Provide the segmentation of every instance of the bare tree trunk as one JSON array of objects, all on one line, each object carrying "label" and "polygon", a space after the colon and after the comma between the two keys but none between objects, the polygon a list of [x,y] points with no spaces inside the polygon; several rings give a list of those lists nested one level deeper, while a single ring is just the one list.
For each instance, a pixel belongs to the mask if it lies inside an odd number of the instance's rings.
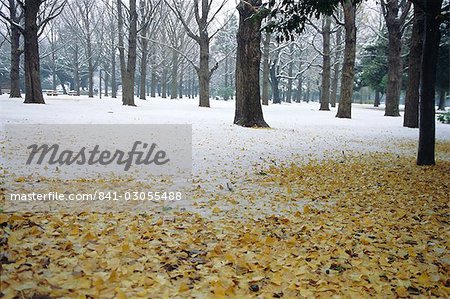
[{"label": "bare tree trunk", "polygon": [[330,44],[331,26],[331,17],[327,16],[324,21],[324,24],[322,29],[323,43],[323,56],[322,79],[322,85],[320,105],[320,110],[330,111],[329,105],[330,97],[331,70]]},{"label": "bare tree trunk", "polygon": [[177,83],[178,75],[178,69],[179,55],[177,51],[176,50],[172,50],[172,63],[171,82],[171,99],[176,99],[178,94],[177,90],[178,88],[178,81]]},{"label": "bare tree trunk", "polygon": [[130,20],[128,36],[128,53],[127,62],[125,62],[125,58],[123,38],[123,33],[120,27],[123,26],[122,6],[121,0],[118,0],[118,4],[119,36],[119,47],[121,63],[122,83],[122,101],[123,105],[136,106],[134,102],[134,91],[135,75],[136,65],[137,43],[137,23],[136,0],[129,0],[129,10]]},{"label": "bare tree trunk", "polygon": [[[10,81],[10,98],[21,98],[20,85],[20,57],[23,51],[20,48],[20,38],[21,34],[19,30],[13,25],[10,26],[11,44],[11,58]],[[19,24],[20,22],[17,15],[17,4],[15,0],[9,0],[10,17],[15,23]]]},{"label": "bare tree trunk", "polygon": [[310,81],[307,82],[306,98],[306,102],[309,103],[310,99],[311,85]]},{"label": "bare tree trunk", "polygon": [[342,37],[342,28],[341,26],[337,29],[336,34],[336,50],[335,54],[333,75],[332,84],[332,89],[330,101],[331,103],[331,107],[336,107],[337,97],[338,84],[340,67],[340,62],[341,52],[338,47],[341,47]]},{"label": "bare tree trunk", "polygon": [[162,96],[162,98],[166,98],[167,96],[167,71],[166,67],[164,67],[161,80],[162,92],[161,90]]},{"label": "bare tree trunk", "polygon": [[419,141],[417,163],[419,165],[435,165],[435,90],[437,62],[440,38],[440,21],[438,18],[441,10],[442,0],[426,1],[425,33],[421,77],[421,93],[419,115]]},{"label": "bare tree trunk", "polygon": [[156,93],[157,77],[155,66],[152,62],[151,84],[150,96],[153,98],[157,97],[156,96]]},{"label": "bare tree trunk", "polygon": [[397,30],[392,29],[389,35],[388,60],[388,82],[386,90],[386,99],[385,116],[400,116],[399,109],[399,102],[401,86],[402,67],[401,52],[401,39],[400,28]]},{"label": "bare tree trunk", "polygon": [[291,103],[292,101],[292,93],[293,77],[292,79],[293,73],[293,57],[294,45],[295,44],[291,43],[289,51],[290,53],[289,58],[291,61],[289,62],[288,71],[288,81],[286,94],[286,98],[285,98],[287,103]]},{"label": "bare tree trunk", "polygon": [[147,47],[149,45],[143,45],[147,42],[143,42],[142,48],[143,47],[140,66],[140,99],[142,100],[146,100],[146,96],[147,66],[147,56],[148,58]]},{"label": "bare tree trunk", "polygon": [[[419,122],[419,101],[420,79],[420,75],[422,59],[422,55],[425,15],[423,11],[418,5],[414,5],[414,16],[412,32],[410,44],[410,50],[408,70],[408,85],[405,100],[404,127],[414,128],[418,128]],[[421,5],[425,5],[425,1],[421,1]]]},{"label": "bare tree trunk", "polygon": [[380,93],[379,91],[375,91],[375,96],[374,107],[379,107],[380,103]]},{"label": "bare tree trunk", "polygon": [[262,104],[264,105],[268,105],[269,103],[269,76],[270,68],[269,64],[270,46],[270,42],[271,36],[270,32],[266,32],[263,44],[263,59],[262,88]]},{"label": "bare tree trunk", "polygon": [[338,109],[336,117],[341,118],[351,118],[351,106],[352,102],[354,78],[355,72],[354,68],[355,64],[356,48],[356,26],[355,24],[356,8],[352,0],[345,0],[343,3],[344,18],[345,26],[345,41],[344,58],[341,83],[340,98]]},{"label": "bare tree trunk", "polygon": [[45,104],[42,92],[40,73],[40,64],[38,40],[38,35],[37,16],[41,2],[39,1],[26,0],[25,13],[24,11],[25,18],[24,45],[25,82],[26,90],[25,99],[24,103]]},{"label": "bare tree trunk", "polygon": [[87,20],[86,25],[87,35],[86,40],[87,46],[88,66],[88,95],[91,99],[94,95],[93,86],[94,84],[93,79],[94,75],[94,71],[92,47],[91,37],[90,30],[90,24],[89,20]]},{"label": "bare tree trunk", "polygon": [[107,65],[105,68],[106,72],[105,70],[105,75],[104,79],[105,87],[104,95],[105,97],[109,96],[109,86],[110,76],[109,71]]},{"label": "bare tree trunk", "polygon": [[277,75],[278,61],[276,57],[273,61],[269,71],[270,75],[270,83],[271,85],[273,98],[272,101],[273,104],[280,104],[281,100],[279,90],[279,80]]},{"label": "bare tree trunk", "polygon": [[111,54],[110,52],[111,58],[111,97],[113,98],[117,98],[117,92],[116,73],[116,49],[114,45],[112,45]]},{"label": "bare tree trunk", "polygon": [[208,35],[204,33],[200,33],[200,66],[198,70],[199,84],[200,91],[199,92],[199,107],[210,107],[209,99],[210,87],[209,85],[210,81],[209,58],[209,39]]},{"label": "bare tree trunk", "polygon": [[440,89],[439,92],[439,97],[438,110],[443,111],[445,111],[445,95],[446,93],[444,89]]},{"label": "bare tree trunk", "polygon": [[246,127],[269,127],[264,120],[260,98],[259,70],[261,62],[261,54],[260,49],[261,35],[260,31],[261,27],[261,18],[250,18],[261,5],[261,0],[250,0],[246,2],[242,1],[238,4],[237,8],[239,12],[239,26],[237,36],[236,78],[236,106],[234,122],[235,124]]},{"label": "bare tree trunk", "polygon": [[[402,27],[404,24],[406,16],[403,18],[404,11],[409,9],[405,1],[393,0],[386,1],[386,4],[384,0],[381,2],[385,17],[389,43],[388,48],[388,80],[386,90],[386,97],[385,116],[400,116],[399,109],[399,105],[401,89],[402,73],[403,68],[401,56],[402,44]],[[400,7],[404,10],[399,17]]]}]

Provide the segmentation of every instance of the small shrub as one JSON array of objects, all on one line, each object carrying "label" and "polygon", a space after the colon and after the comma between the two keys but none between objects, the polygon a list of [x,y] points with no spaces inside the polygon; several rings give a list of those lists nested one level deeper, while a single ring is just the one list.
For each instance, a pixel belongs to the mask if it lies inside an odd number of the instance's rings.
[{"label": "small shrub", "polygon": [[445,112],[447,113],[439,114],[437,117],[437,119],[441,122],[445,124],[450,124],[450,112]]}]

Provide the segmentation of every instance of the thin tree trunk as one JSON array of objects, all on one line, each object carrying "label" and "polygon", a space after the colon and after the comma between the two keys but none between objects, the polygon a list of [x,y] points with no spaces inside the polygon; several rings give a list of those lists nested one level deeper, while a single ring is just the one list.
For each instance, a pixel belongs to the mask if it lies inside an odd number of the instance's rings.
[{"label": "thin tree trunk", "polygon": [[35,1],[27,0],[24,14],[25,16],[24,45],[25,82],[26,92],[24,103],[45,104],[42,92],[40,73],[40,65],[38,35],[37,17],[41,1]]},{"label": "thin tree trunk", "polygon": [[356,52],[356,26],[355,24],[356,8],[352,0],[346,0],[343,2],[343,6],[345,25],[345,41],[344,58],[342,76],[339,105],[336,117],[341,118],[351,118],[351,107],[352,101],[355,70],[354,71]]},{"label": "thin tree trunk", "polygon": [[[147,23],[141,31],[141,46],[142,46],[140,66],[140,99],[142,100],[146,100],[147,75],[147,70],[148,52],[148,48],[149,40],[147,39],[148,29],[148,25]],[[141,11],[141,15],[145,14],[145,5],[144,1],[140,1]]]},{"label": "thin tree trunk", "polygon": [[331,26],[331,17],[325,17],[324,25],[322,29],[323,43],[323,57],[322,80],[322,85],[320,105],[320,110],[330,111],[329,105],[330,97],[331,70],[330,44]]},{"label": "thin tree trunk", "polygon": [[[418,128],[419,122],[419,104],[420,76],[422,57],[423,40],[425,15],[422,9],[418,5],[414,5],[414,16],[412,32],[410,44],[410,49],[408,71],[408,85],[405,100],[404,127],[414,128]],[[423,1],[420,2],[424,5]]]},{"label": "thin tree trunk", "polygon": [[152,62],[151,84],[150,96],[153,98],[157,97],[156,96],[156,92],[157,80],[157,76],[155,66]]},{"label": "thin tree trunk", "polygon": [[161,93],[162,98],[166,98],[167,96],[167,71],[166,67],[164,67],[161,80],[162,81],[161,83],[162,89]]},{"label": "thin tree trunk", "polygon": [[379,91],[375,91],[375,96],[374,107],[379,107],[380,103],[380,93]]},{"label": "thin tree trunk", "polygon": [[178,81],[177,83],[178,75],[178,60],[179,55],[177,51],[175,49],[173,50],[172,51],[172,62],[171,81],[171,99],[176,99],[178,94],[177,90],[178,88]]},{"label": "thin tree trunk", "polygon": [[259,70],[261,62],[260,42],[261,42],[261,18],[250,18],[255,12],[255,7],[261,7],[261,0],[249,0],[249,3],[242,1],[238,4],[237,8],[239,12],[239,24],[237,36],[236,78],[236,106],[234,122],[235,124],[246,127],[268,127],[267,123],[264,121],[260,96]]},{"label": "thin tree trunk", "polygon": [[[123,45],[123,34],[121,39],[119,30],[119,47],[122,48],[121,53],[121,63],[123,71],[122,72],[122,101],[123,105],[136,106],[134,102],[134,89],[135,77],[136,65],[137,43],[137,19],[136,4],[136,0],[129,0],[129,10],[130,20],[128,36],[128,55],[126,64],[125,66],[125,61]],[[120,22],[121,17],[121,13],[119,13],[119,26],[123,25],[123,18]]]},{"label": "thin tree trunk", "polygon": [[439,92],[439,97],[438,110],[443,111],[445,111],[445,95],[446,93],[444,89],[440,89]]},{"label": "thin tree trunk", "polygon": [[210,93],[210,81],[209,58],[209,38],[207,33],[201,31],[200,36],[200,66],[198,70],[199,86],[200,89],[199,94],[199,107],[210,107],[209,97]]},{"label": "thin tree trunk", "polygon": [[440,15],[442,0],[426,1],[426,5],[425,32],[423,54],[421,77],[421,93],[419,113],[419,141],[417,163],[419,165],[435,165],[435,93],[436,73],[440,36],[440,20],[436,17]]},{"label": "thin tree trunk", "polygon": [[76,91],[76,95],[79,96],[80,96],[80,83],[79,64],[79,49],[78,45],[75,45],[74,56],[74,90]]},{"label": "thin tree trunk", "polygon": [[273,104],[280,104],[281,100],[279,90],[279,82],[277,74],[278,62],[277,58],[275,58],[271,65],[269,73],[270,73],[270,83],[271,85],[273,98],[272,101]]},{"label": "thin tree trunk", "polygon": [[271,34],[270,32],[266,32],[263,44],[263,63],[262,84],[262,104],[264,105],[268,105],[269,103],[269,83],[270,85],[269,78],[270,67],[269,64],[270,44]]},{"label": "thin tree trunk", "polygon": [[337,97],[338,84],[340,67],[340,62],[341,52],[338,47],[341,47],[342,37],[342,28],[341,26],[337,29],[336,34],[336,49],[337,47],[335,54],[334,66],[332,84],[332,89],[330,101],[331,103],[331,107],[336,107]]},{"label": "thin tree trunk", "polygon": [[[20,57],[22,53],[20,49],[20,38],[21,34],[19,30],[15,26],[11,25],[10,29],[11,39],[11,52],[10,87],[10,98],[21,98],[20,85]],[[17,15],[17,4],[15,0],[9,0],[10,12],[10,17],[14,22],[19,23]]]}]

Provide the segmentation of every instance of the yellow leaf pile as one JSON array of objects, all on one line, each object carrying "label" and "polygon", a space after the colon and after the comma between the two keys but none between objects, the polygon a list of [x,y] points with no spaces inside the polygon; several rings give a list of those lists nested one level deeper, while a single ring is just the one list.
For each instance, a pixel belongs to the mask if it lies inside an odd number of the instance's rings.
[{"label": "yellow leaf pile", "polygon": [[[1,287],[3,298],[26,298],[34,295],[81,298],[246,298],[250,297],[271,298],[390,297],[433,296],[445,298],[450,297],[450,226],[450,162],[440,160],[435,167],[417,167],[413,159],[384,154],[374,154],[327,161],[269,167],[263,174],[249,175],[246,187],[252,192],[228,191],[229,195],[218,196],[209,207],[211,217],[188,211],[175,210],[164,213],[158,210],[153,213],[68,213],[64,214],[0,213]],[[265,195],[271,203],[270,207],[280,209],[268,213],[256,205],[257,198],[247,199],[249,193]],[[234,209],[222,209],[221,200],[239,207]]]}]

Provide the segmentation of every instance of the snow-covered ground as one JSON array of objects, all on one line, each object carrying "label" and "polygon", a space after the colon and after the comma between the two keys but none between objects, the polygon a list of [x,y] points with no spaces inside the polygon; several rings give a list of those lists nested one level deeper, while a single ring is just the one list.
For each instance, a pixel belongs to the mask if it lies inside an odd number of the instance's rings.
[{"label": "snow-covered ground", "polygon": [[[31,105],[23,104],[23,99],[10,99],[5,95],[1,95],[0,103],[1,131],[6,124],[192,124],[193,181],[197,203],[189,208],[197,211],[208,208],[220,194],[231,200],[229,196],[248,199],[258,198],[258,206],[267,205],[267,211],[272,212],[281,208],[267,195],[268,190],[253,182],[260,172],[269,166],[287,162],[301,163],[313,159],[339,159],[352,154],[363,155],[370,152],[398,153],[404,155],[415,156],[419,130],[402,127],[403,117],[384,117],[384,107],[374,108],[369,105],[353,104],[352,119],[339,119],[335,117],[336,107],[329,111],[318,111],[319,103],[299,103],[272,105],[263,108],[265,120],[272,127],[268,129],[245,128],[233,125],[234,109],[234,101],[211,101],[211,108],[199,108],[197,100],[188,99],[176,100],[152,98],[146,101],[136,100],[137,107],[122,106],[120,100],[108,98],[100,99],[91,99],[84,97],[59,96],[46,98],[46,105]],[[450,141],[450,125],[436,123],[436,136],[438,141]],[[437,152],[437,158],[450,160],[450,153]],[[244,211],[254,203],[245,200],[242,205]],[[220,203],[221,208],[228,209],[226,201]],[[299,208],[303,203],[299,201],[294,204]],[[268,202],[262,203],[261,198],[266,198]],[[260,213],[259,206],[256,213]]]},{"label": "snow-covered ground", "polygon": [[[193,124],[193,166],[194,174],[207,179],[213,177],[226,179],[228,175],[252,171],[251,166],[263,167],[266,162],[294,161],[305,158],[319,158],[340,155],[344,152],[365,152],[370,151],[393,152],[401,150],[398,145],[407,142],[417,142],[419,130],[402,127],[403,117],[384,117],[383,106],[377,109],[367,105],[353,104],[352,119],[335,119],[336,110],[320,111],[318,103],[309,103],[272,105],[263,108],[265,119],[272,129],[260,129],[244,128],[233,125],[234,109],[234,101],[211,101],[211,108],[199,108],[197,100],[190,99],[176,100],[152,98],[146,101],[136,100],[138,107],[122,106],[120,100],[108,98],[101,99],[96,98],[60,96],[46,98],[46,105],[24,105],[22,99],[9,99],[7,95],[0,95],[0,113],[2,130],[5,124],[185,124]],[[450,125],[436,123],[436,136],[438,140],[450,140]]]}]

